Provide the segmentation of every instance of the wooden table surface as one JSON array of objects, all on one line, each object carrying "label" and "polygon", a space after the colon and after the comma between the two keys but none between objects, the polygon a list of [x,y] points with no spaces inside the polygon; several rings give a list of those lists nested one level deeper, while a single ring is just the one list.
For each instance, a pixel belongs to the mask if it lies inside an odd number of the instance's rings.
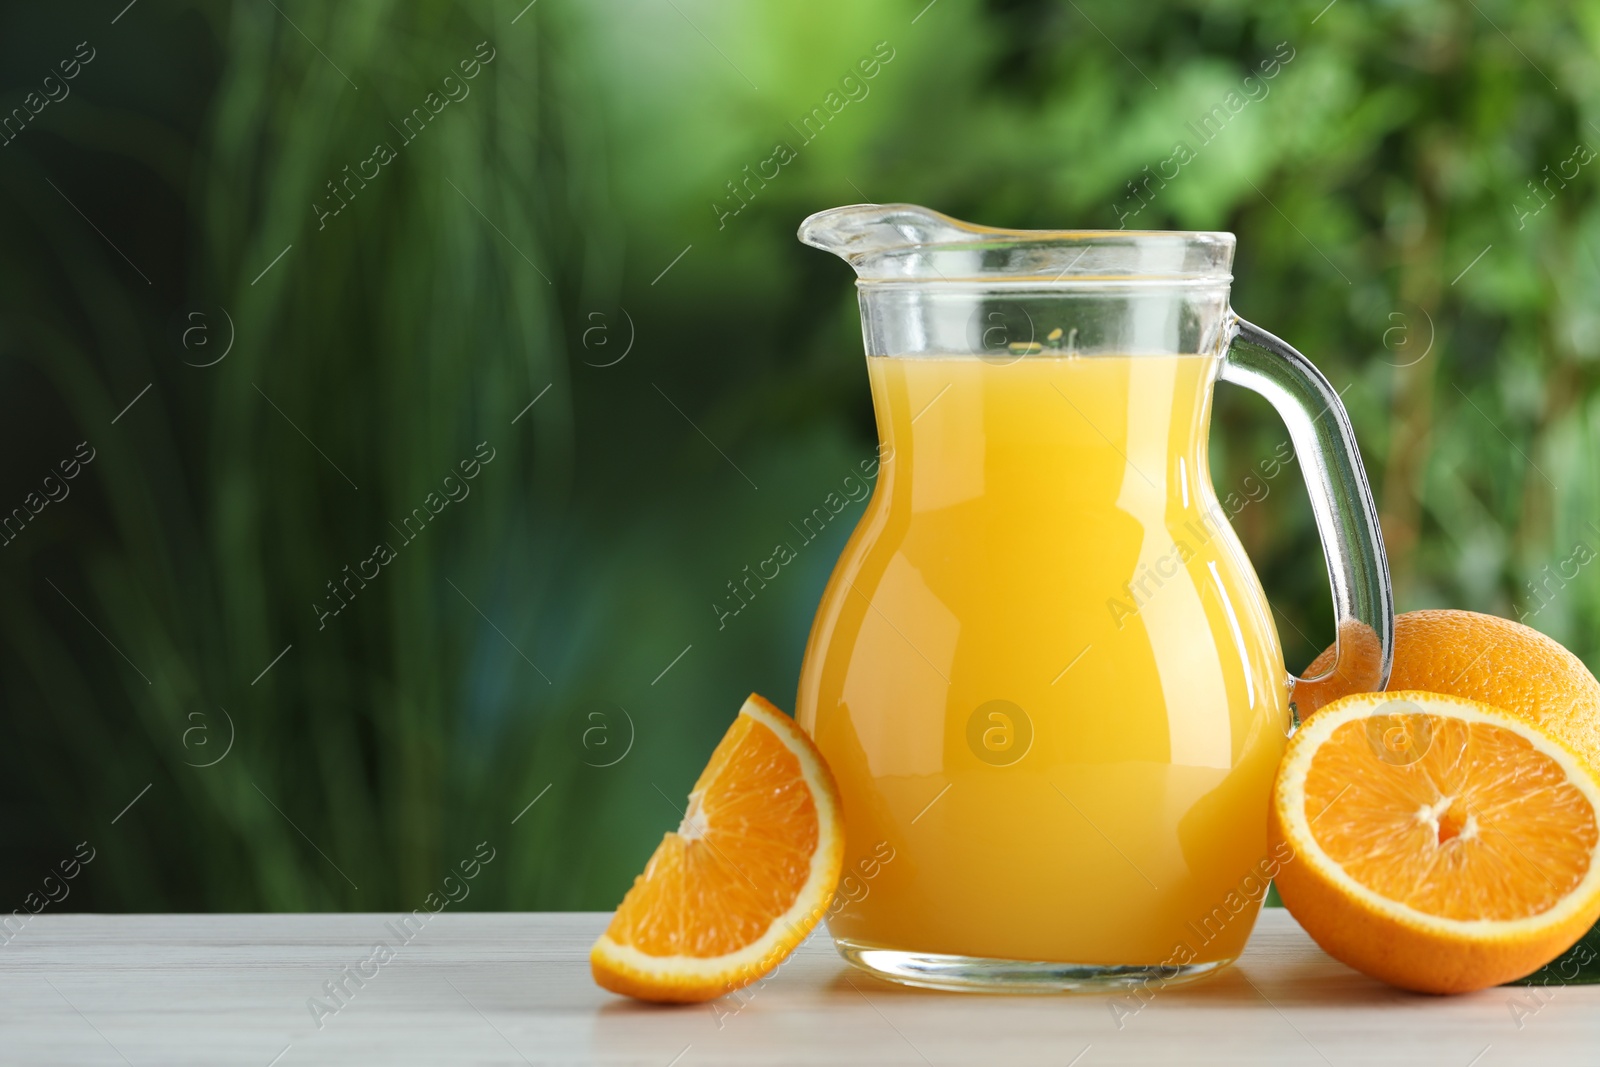
[{"label": "wooden table surface", "polygon": [[[1103,1064],[1439,1065],[1600,1064],[1600,986],[1551,989],[1500,988],[1451,999],[1403,994],[1362,977],[1323,955],[1286,913],[1267,910],[1240,964],[1202,983],[1156,992],[1147,1004],[1104,996],[992,996],[914,991],[878,982],[846,966],[818,933],[750,1000],[665,1009],[614,997],[592,985],[586,950],[608,917],[601,914],[439,914],[402,944],[389,915],[39,915],[0,949],[0,1064],[293,1066],[312,1064],[619,1064],[684,1067],[706,1064],[1017,1064],[1092,1067]],[[388,962],[367,964],[363,986],[348,978],[346,1003],[329,998],[323,985],[366,963],[380,940],[396,949]]]}]

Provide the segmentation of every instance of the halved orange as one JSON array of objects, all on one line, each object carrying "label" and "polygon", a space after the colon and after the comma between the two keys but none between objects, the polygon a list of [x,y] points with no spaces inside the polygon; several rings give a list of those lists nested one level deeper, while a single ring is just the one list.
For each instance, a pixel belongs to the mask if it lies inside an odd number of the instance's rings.
[{"label": "halved orange", "polygon": [[1330,955],[1363,972],[1403,988],[1435,993],[1470,991],[1525,976],[1566,950],[1600,918],[1600,782],[1582,759],[1539,727],[1488,704],[1419,690],[1349,695],[1319,710],[1291,738],[1276,780],[1269,823],[1272,846],[1287,842],[1295,857],[1283,865],[1275,881],[1284,903],[1302,926]]},{"label": "halved orange", "polygon": [[824,760],[808,736],[786,715],[758,695],[750,695],[690,792],[682,824],[665,836],[590,952],[594,980],[608,990],[652,1001],[691,1002],[713,999],[757,980],[781,963],[815,926],[831,902],[842,869],[844,836],[837,788]]}]

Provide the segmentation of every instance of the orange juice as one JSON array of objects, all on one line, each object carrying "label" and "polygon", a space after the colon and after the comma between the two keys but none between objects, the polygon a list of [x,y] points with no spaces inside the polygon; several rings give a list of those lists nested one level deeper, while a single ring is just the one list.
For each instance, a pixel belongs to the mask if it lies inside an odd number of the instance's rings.
[{"label": "orange juice", "polygon": [[1277,859],[1266,856],[1267,795],[1289,728],[1287,675],[1266,600],[1211,488],[1206,448],[1216,357],[1192,355],[1059,357],[1030,355],[1007,364],[971,357],[868,357],[883,460],[875,493],[838,564],[820,605],[800,683],[797,714],[828,759],[841,787],[847,827],[846,866],[860,868],[829,928],[841,945],[1001,959],[1154,966],[1231,960],[1242,949]]}]

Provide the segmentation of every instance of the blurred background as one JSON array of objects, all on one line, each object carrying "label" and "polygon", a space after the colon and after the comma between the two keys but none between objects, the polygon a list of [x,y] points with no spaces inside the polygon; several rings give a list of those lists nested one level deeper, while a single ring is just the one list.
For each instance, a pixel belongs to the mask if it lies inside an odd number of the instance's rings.
[{"label": "blurred background", "polygon": [[[856,201],[909,201],[1003,227],[1230,229],[1239,236],[1234,306],[1306,351],[1344,393],[1381,507],[1400,609],[1455,605],[1523,619],[1596,665],[1600,652],[1600,301],[1600,212],[1593,198],[1600,133],[1600,7],[1500,0],[1301,3],[964,0],[734,4],[721,0],[89,2],[0,8],[0,910],[10,911],[84,841],[96,857],[56,908],[113,910],[412,909],[484,841],[497,857],[461,908],[612,908],[748,691],[791,705],[811,614],[860,503],[734,617],[718,618],[727,586],[871,454],[875,441],[850,270],[793,238],[807,213]],[[1325,571],[1299,475],[1292,468],[1234,520],[1275,605],[1291,670],[1332,639]],[[1219,493],[1240,489],[1285,437],[1263,400],[1220,388],[1211,449]]]}]

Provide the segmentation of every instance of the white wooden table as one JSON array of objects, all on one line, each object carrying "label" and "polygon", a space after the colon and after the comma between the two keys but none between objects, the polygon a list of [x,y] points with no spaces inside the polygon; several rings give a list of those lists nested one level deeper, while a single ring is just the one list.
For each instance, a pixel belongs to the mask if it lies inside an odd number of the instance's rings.
[{"label": "white wooden table", "polygon": [[317,1022],[307,1001],[337,1006],[323,985],[372,957],[375,943],[398,944],[390,915],[40,915],[0,951],[0,1064],[300,1066],[310,1064],[619,1064],[684,1067],[705,1064],[1017,1064],[1089,1067],[1105,1064],[1417,1065],[1600,1064],[1600,986],[1541,992],[1507,987],[1447,1000],[1404,994],[1367,979],[1324,956],[1284,911],[1267,910],[1240,964],[1200,984],[1158,992],[1146,1005],[1100,996],[1001,997],[912,991],[877,982],[847,967],[819,933],[752,999],[670,1009],[634,1003],[598,990],[588,976],[587,949],[608,918],[600,914],[439,914],[360,986],[346,978],[347,1003]]}]

